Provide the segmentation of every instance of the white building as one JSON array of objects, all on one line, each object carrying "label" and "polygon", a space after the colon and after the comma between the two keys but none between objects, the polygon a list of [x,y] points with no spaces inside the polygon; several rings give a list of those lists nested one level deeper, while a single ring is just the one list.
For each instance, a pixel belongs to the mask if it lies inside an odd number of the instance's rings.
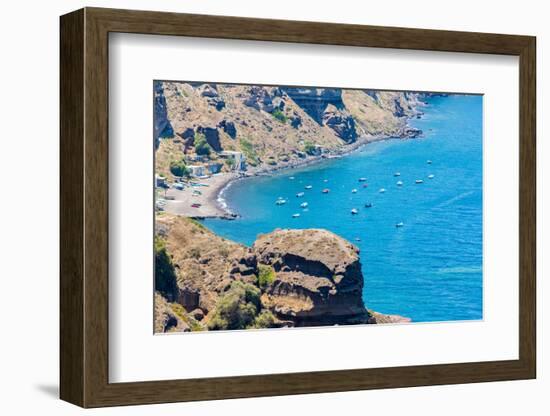
[{"label": "white building", "polygon": [[220,157],[232,160],[233,164],[233,169],[239,171],[246,170],[246,159],[243,154],[242,152],[234,151],[223,151],[220,153]]},{"label": "white building", "polygon": [[205,176],[206,172],[205,171],[205,166],[199,165],[188,165],[187,168],[189,169],[191,176],[197,177],[201,177]]}]

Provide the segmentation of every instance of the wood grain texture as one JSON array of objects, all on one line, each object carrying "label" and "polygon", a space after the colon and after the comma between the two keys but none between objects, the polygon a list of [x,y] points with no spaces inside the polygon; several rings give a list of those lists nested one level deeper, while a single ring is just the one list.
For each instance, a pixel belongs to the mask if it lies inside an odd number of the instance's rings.
[{"label": "wood grain texture", "polygon": [[[328,392],[534,378],[536,373],[535,296],[536,199],[535,190],[535,41],[534,37],[304,22],[88,8],[61,17],[61,397],[69,402],[88,407]],[[520,268],[519,272],[520,314],[519,360],[354,370],[127,383],[109,383],[108,374],[108,52],[108,32],[113,32],[304,43],[512,55],[520,56]]]},{"label": "wood grain texture", "polygon": [[84,160],[83,155],[84,123],[83,104],[84,80],[83,76],[84,64],[84,12],[80,10],[61,19],[60,54],[60,173],[60,398],[79,405],[84,405],[83,380],[85,369],[82,353],[84,349],[84,287],[83,258],[84,254],[83,201],[84,196],[83,177]]}]

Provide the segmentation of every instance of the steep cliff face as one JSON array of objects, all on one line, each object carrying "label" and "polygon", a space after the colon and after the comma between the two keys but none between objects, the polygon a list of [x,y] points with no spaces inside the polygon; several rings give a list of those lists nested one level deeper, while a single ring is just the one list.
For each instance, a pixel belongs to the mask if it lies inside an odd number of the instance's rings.
[{"label": "steep cliff face", "polygon": [[[253,247],[249,248],[217,236],[195,221],[186,218],[164,214],[157,218],[157,238],[163,239],[173,270],[175,285],[169,285],[171,293],[157,292],[155,299],[155,328],[156,332],[216,329],[245,329],[238,326],[239,320],[228,316],[242,308],[246,310],[249,327],[287,327],[408,322],[406,318],[367,311],[362,299],[364,279],[362,274],[358,248],[333,233],[321,229],[298,230],[278,230],[259,236]],[[242,305],[242,299],[247,299],[246,293],[256,293],[253,306]],[[219,323],[225,320],[232,322],[231,326],[225,327]]]},{"label": "steep cliff face", "polygon": [[308,326],[338,324],[367,323],[370,316],[366,310],[362,299],[363,279],[359,257],[359,249],[336,235],[325,230],[311,229],[309,230],[277,230],[269,234],[260,236],[253,247],[259,262],[273,267],[276,276],[263,295],[262,300],[263,305],[274,313],[279,319],[291,321],[294,326]]},{"label": "steep cliff face", "polygon": [[155,148],[158,148],[160,139],[165,138],[173,137],[174,132],[168,117],[167,106],[162,82],[154,82],[154,130]]},{"label": "steep cliff face", "polygon": [[157,172],[170,177],[168,168],[171,161],[178,160],[185,156],[194,156],[196,152],[194,140],[197,134],[204,135],[212,151],[209,158],[216,161],[223,150],[242,151],[250,168],[261,167],[284,166],[309,157],[305,149],[312,144],[329,152],[339,150],[363,136],[367,141],[382,135],[400,137],[416,137],[420,132],[413,133],[407,126],[407,119],[417,115],[422,104],[420,94],[413,93],[339,89],[333,88],[306,88],[172,82],[156,82],[155,87],[155,140],[160,143],[156,156]]}]

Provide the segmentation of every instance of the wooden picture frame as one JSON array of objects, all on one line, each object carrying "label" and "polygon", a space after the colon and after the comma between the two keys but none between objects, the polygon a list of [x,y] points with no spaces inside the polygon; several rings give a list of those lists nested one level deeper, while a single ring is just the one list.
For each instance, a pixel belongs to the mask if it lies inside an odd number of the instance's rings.
[{"label": "wooden picture frame", "polygon": [[[61,105],[60,248],[60,395],[62,399],[83,407],[92,407],[345,391],[536,378],[535,282],[536,248],[536,149],[535,137],[536,115],[535,63],[536,43],[535,37],[290,21],[92,8],[86,8],[62,16],[60,22]],[[518,56],[520,68],[519,115],[520,122],[519,257],[519,360],[297,373],[128,383],[109,383],[108,374],[108,111],[108,35],[112,32],[337,45],[508,55]]]}]

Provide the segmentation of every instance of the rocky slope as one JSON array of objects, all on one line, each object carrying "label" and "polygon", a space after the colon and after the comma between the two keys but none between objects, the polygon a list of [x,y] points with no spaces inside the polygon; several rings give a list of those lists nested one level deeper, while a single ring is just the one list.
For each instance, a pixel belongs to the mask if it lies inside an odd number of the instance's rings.
[{"label": "rocky slope", "polygon": [[[423,95],[418,93],[363,90],[346,90],[330,88],[308,88],[174,82],[157,81],[155,85],[154,115],[155,141],[158,145],[156,157],[156,171],[170,178],[169,166],[171,162],[195,156],[197,152],[195,146],[198,136],[204,137],[212,151],[209,157],[210,161],[219,161],[220,152],[224,150],[241,151],[245,156],[249,169],[282,166],[306,159],[321,152],[329,153],[343,148],[361,138],[366,141],[392,136],[406,138],[417,137],[421,132],[407,126],[407,120],[420,114]],[[224,170],[230,169],[224,165]]]},{"label": "rocky slope", "polygon": [[277,230],[259,237],[253,246],[249,248],[219,237],[192,219],[166,214],[157,216],[156,237],[164,243],[157,245],[157,259],[162,259],[162,249],[168,254],[163,264],[156,263],[157,270],[172,269],[174,273],[167,273],[160,278],[176,280],[173,285],[156,279],[155,310],[155,332],[300,326],[371,323],[406,322],[405,318],[378,314],[367,311],[362,301],[363,277],[357,248],[345,240],[325,230]]}]

